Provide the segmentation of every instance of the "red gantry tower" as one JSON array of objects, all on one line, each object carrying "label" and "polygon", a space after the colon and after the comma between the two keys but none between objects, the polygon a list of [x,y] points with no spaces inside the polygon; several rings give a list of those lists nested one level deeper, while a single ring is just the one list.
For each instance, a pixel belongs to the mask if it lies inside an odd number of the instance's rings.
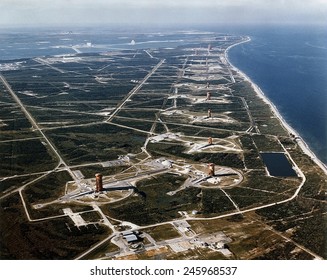
[{"label": "red gantry tower", "polygon": [[102,175],[101,173],[97,173],[96,175],[95,173],[96,181],[96,192],[104,191],[103,190],[103,186]]},{"label": "red gantry tower", "polygon": [[212,117],[212,114],[211,109],[208,109],[208,113],[207,117],[210,118]]},{"label": "red gantry tower", "polygon": [[213,163],[209,163],[208,166],[208,175],[210,176],[214,176],[215,174],[215,164]]}]

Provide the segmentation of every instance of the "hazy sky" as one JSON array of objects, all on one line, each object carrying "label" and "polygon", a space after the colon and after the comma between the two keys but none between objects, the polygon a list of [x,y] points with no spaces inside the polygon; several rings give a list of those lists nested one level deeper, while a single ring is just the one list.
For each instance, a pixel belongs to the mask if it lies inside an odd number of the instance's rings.
[{"label": "hazy sky", "polygon": [[106,26],[130,24],[136,25],[145,24],[156,26],[177,25],[195,25],[218,24],[281,23],[327,23],[327,0],[0,0],[0,27],[15,26],[87,26],[102,24]]}]

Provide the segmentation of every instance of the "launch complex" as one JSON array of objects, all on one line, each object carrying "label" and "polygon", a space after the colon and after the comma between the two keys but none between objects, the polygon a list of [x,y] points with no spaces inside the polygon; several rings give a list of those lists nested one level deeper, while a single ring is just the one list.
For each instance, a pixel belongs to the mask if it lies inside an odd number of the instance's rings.
[{"label": "launch complex", "polygon": [[[17,60],[1,64],[0,105],[1,149],[2,153],[0,185],[1,218],[1,258],[22,259],[317,259],[327,258],[321,240],[327,241],[324,231],[326,192],[326,175],[302,149],[298,135],[291,134],[272,108],[271,104],[256,91],[254,85],[228,61],[228,51],[231,47],[248,42],[250,37],[206,32],[180,32],[163,34],[142,34],[113,37],[118,43],[113,46],[101,46],[94,43],[60,47],[71,48],[74,53]],[[76,34],[58,34],[63,42]]]}]

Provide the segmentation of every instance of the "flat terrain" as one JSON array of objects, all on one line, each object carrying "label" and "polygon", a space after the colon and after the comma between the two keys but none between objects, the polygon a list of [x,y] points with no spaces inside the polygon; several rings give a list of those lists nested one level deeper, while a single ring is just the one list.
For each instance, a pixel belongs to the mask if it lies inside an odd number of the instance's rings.
[{"label": "flat terrain", "polygon": [[[177,34],[160,34],[160,41],[154,46],[156,34],[138,36],[153,43],[131,44],[100,51],[93,46],[92,52],[85,53],[80,45],[70,47],[77,53],[0,62],[1,77],[0,90],[0,197],[1,259],[327,259],[327,222],[326,207],[327,175],[306,152],[300,138],[289,130],[269,104],[255,89],[254,85],[229,63],[226,50],[234,45],[247,42],[250,38],[218,34],[181,32]],[[281,165],[275,162],[276,170],[271,170],[262,155],[278,154],[292,172],[283,174]],[[96,172],[103,175],[103,190],[96,191]]]}]

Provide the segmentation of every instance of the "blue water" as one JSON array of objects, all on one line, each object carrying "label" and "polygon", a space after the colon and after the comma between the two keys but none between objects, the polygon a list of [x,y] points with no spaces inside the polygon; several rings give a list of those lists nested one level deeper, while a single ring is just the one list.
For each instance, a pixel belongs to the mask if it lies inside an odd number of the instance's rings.
[{"label": "blue water", "polygon": [[271,176],[284,177],[292,177],[297,176],[296,172],[293,170],[292,166],[284,153],[260,153],[260,155],[264,162]]},{"label": "blue water", "polygon": [[285,119],[302,137],[319,158],[327,164],[327,31],[321,27],[265,27],[242,30],[242,34],[248,34],[253,41],[232,48],[229,53],[230,61],[237,67],[248,75],[263,91],[276,106]]}]

